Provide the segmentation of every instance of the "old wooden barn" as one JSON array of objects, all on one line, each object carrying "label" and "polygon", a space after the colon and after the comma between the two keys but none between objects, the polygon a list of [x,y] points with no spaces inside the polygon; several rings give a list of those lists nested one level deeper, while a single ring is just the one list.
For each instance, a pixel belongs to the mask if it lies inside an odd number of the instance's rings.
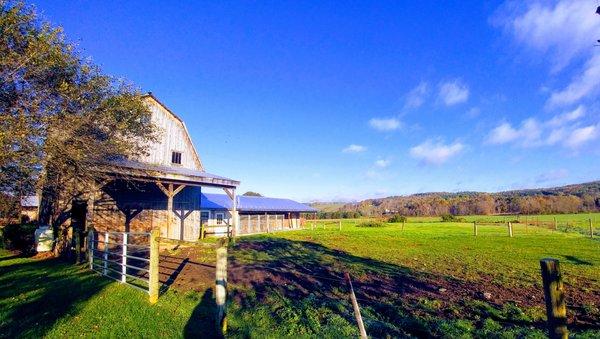
[{"label": "old wooden barn", "polygon": [[[151,145],[147,156],[115,162],[110,174],[115,178],[99,185],[98,189],[85,200],[74,202],[71,212],[71,223],[75,228],[94,227],[96,231],[147,232],[154,228],[159,228],[162,237],[179,240],[192,241],[199,239],[201,214],[200,209],[202,187],[210,187],[223,189],[231,203],[228,213],[237,217],[236,198],[236,191],[239,181],[212,174],[206,172],[183,121],[150,93],[143,97],[152,112],[152,120],[162,131],[160,139]],[[229,229],[229,233],[237,233],[237,218],[233,217]]]}]

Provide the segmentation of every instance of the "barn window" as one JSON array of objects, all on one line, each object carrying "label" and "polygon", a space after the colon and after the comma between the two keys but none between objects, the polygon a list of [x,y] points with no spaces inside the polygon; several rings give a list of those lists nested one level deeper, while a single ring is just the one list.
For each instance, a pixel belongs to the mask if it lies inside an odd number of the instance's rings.
[{"label": "barn window", "polygon": [[222,213],[216,213],[216,223],[217,225],[221,225],[223,224],[224,214]]},{"label": "barn window", "polygon": [[181,159],[182,155],[181,152],[177,152],[173,151],[172,154],[172,163],[175,164],[181,164]]}]

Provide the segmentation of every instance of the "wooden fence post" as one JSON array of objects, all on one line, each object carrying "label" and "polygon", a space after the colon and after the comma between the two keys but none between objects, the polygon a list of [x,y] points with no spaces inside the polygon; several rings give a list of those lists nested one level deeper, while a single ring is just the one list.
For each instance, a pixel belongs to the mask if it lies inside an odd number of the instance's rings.
[{"label": "wooden fence post", "polygon": [[127,264],[127,256],[128,250],[127,246],[128,242],[128,233],[123,233],[122,254],[122,267],[121,282],[124,283],[126,282]]},{"label": "wooden fence post", "polygon": [[555,230],[559,229],[557,227],[557,221],[556,217],[553,217],[553,222],[554,230]]},{"label": "wooden fence post", "polygon": [[216,265],[215,288],[215,299],[217,307],[216,322],[216,328],[221,331],[221,334],[225,334],[227,329],[226,310],[227,286],[227,246],[223,244],[216,250]]},{"label": "wooden fence post", "polygon": [[590,237],[592,238],[594,237],[594,233],[592,220],[590,217],[589,222]]},{"label": "wooden fence post", "polygon": [[551,339],[559,338],[564,339],[568,338],[565,295],[564,294],[564,288],[558,260],[551,258],[540,259],[541,270],[546,308],[548,321],[547,322],[549,333]]},{"label": "wooden fence post", "polygon": [[368,338],[366,332],[360,311],[360,309],[354,292],[351,280],[349,275],[346,271],[344,274],[345,278],[346,279],[349,286],[350,292],[350,296],[355,316],[358,325],[360,336],[361,339],[365,339]]},{"label": "wooden fence post", "polygon": [[149,274],[149,299],[150,303],[155,303],[158,301],[159,289],[159,241],[160,231],[157,229],[152,229],[150,236],[150,251]]},{"label": "wooden fence post", "polygon": [[513,231],[512,224],[509,220],[508,225],[508,227],[509,237],[513,237]]},{"label": "wooden fence post", "polygon": [[473,224],[474,236],[477,236],[478,234],[478,227],[476,221],[474,221]]}]

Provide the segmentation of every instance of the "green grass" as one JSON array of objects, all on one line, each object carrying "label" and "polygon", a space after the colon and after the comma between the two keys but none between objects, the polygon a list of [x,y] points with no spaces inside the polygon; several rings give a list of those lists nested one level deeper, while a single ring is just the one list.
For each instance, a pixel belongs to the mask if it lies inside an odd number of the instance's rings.
[{"label": "green grass", "polygon": [[213,333],[212,311],[214,307],[210,290],[203,294],[191,293],[180,293],[171,290],[161,297],[160,302],[155,305],[149,305],[147,294],[104,278],[87,270],[85,266],[76,266],[57,259],[37,260],[15,256],[9,252],[0,249],[0,332],[0,337],[12,338],[17,337],[36,338],[45,337],[54,338],[77,337],[171,337],[196,336],[202,333]]},{"label": "green grass", "polygon": [[[518,220],[523,222],[527,219],[529,221],[542,221],[549,222],[554,221],[554,217],[560,225],[568,223],[581,225],[587,227],[588,220],[591,219],[597,225],[596,227],[600,228],[600,213],[580,213],[576,214],[556,214],[534,215],[488,215],[486,216],[480,215],[458,216],[463,218],[468,222],[478,221],[485,222],[504,222]],[[408,217],[408,222],[435,222],[440,221],[440,217]]]},{"label": "green grass", "polygon": [[[507,226],[478,226],[478,237],[473,237],[473,225],[469,223],[443,223],[439,222],[415,223],[407,222],[403,231],[400,224],[389,224],[384,228],[371,229],[356,227],[354,221],[343,221],[342,232],[337,231],[337,226],[326,226],[325,230],[316,226],[316,233],[310,230],[299,232],[277,233],[278,237],[298,241],[311,241],[327,247],[347,251],[356,256],[380,260],[425,272],[442,274],[463,279],[476,280],[480,273],[490,274],[497,279],[505,279],[509,283],[526,283],[530,286],[539,280],[539,259],[545,257],[557,257],[572,273],[572,279],[579,277],[595,278],[596,287],[600,288],[600,281],[595,274],[600,266],[600,241],[596,239],[592,240],[575,233],[565,233],[519,224],[513,224],[513,238],[508,238]],[[590,265],[579,264],[580,259],[589,261]],[[521,277],[517,280],[511,273],[518,272]],[[462,268],[456,271],[457,266]]]},{"label": "green grass", "polygon": [[[389,224],[378,228],[356,227],[355,221],[343,221],[341,232],[334,224],[321,228],[240,238],[229,251],[228,337],[294,337],[354,337],[358,335],[343,273],[350,272],[369,335],[373,337],[466,337],[544,338],[544,309],[538,260],[547,256],[560,259],[568,297],[570,317],[577,314],[577,321],[569,325],[576,337],[592,338],[600,336],[600,310],[598,306],[600,286],[600,241],[575,233],[558,232],[519,224],[515,225],[513,238],[508,238],[506,226],[480,226],[478,237],[474,237],[471,223],[408,222],[402,231],[401,224]],[[144,293],[89,272],[84,265],[76,266],[56,259],[42,260],[20,257],[0,249],[0,337],[160,337],[214,336],[213,301],[211,288],[202,293],[168,290],[155,305],[150,305]],[[482,297],[483,292],[492,293],[491,301]]]},{"label": "green grass", "polygon": [[[380,228],[356,227],[356,221],[344,221],[341,233],[334,224],[313,231],[283,232],[270,236],[256,236],[242,239],[234,250],[234,262],[252,272],[254,277],[251,283],[233,285],[236,294],[246,307],[237,307],[230,322],[232,333],[242,336],[262,336],[270,328],[276,328],[275,335],[305,336],[322,335],[326,337],[344,336],[327,326],[334,314],[338,330],[352,336],[357,335],[345,284],[334,280],[347,271],[354,277],[368,333],[374,336],[490,337],[544,337],[544,306],[538,260],[547,256],[560,259],[569,300],[579,300],[570,310],[571,317],[575,311],[581,321],[571,324],[571,331],[579,336],[595,337],[600,335],[600,311],[597,306],[599,286],[600,241],[587,238],[577,233],[566,233],[516,224],[513,238],[509,238],[505,226],[480,226],[478,238],[473,236],[472,223],[407,223],[402,231],[399,223]],[[493,296],[489,301],[481,297],[483,292],[491,292]],[[280,316],[283,309],[287,316]]]}]

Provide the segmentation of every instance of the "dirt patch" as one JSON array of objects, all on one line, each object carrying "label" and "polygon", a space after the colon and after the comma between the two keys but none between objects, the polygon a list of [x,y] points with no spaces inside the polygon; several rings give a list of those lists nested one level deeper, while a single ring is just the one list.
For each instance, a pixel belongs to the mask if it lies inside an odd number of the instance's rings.
[{"label": "dirt patch", "polygon": [[193,246],[186,246],[172,247],[161,251],[159,263],[159,280],[163,285],[164,290],[172,288],[181,291],[192,291],[203,292],[214,285],[215,275],[215,268],[214,264],[215,258],[215,249],[211,246],[195,245]]}]

